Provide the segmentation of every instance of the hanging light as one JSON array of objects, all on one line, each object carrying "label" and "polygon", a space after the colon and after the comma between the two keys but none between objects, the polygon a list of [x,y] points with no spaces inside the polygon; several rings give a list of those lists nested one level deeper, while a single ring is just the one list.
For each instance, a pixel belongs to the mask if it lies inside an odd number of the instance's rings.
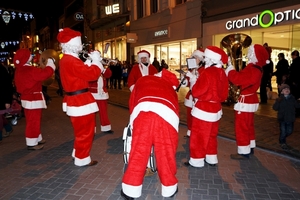
[{"label": "hanging light", "polygon": [[1,42],[1,46],[4,50],[5,44],[4,42]]},{"label": "hanging light", "polygon": [[2,17],[5,23],[8,24],[10,20],[10,16],[11,17],[9,12],[8,11],[4,11],[2,15]]}]

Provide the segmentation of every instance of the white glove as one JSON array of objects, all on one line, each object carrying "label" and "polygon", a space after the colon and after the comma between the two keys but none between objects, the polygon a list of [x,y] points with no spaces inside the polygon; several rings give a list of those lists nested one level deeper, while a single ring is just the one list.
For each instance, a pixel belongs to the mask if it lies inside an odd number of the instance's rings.
[{"label": "white glove", "polygon": [[234,68],[231,62],[231,58],[229,56],[228,59],[227,68],[225,70],[226,75],[228,76],[229,72],[232,70],[234,70]]},{"label": "white glove", "polygon": [[55,59],[49,58],[48,58],[46,66],[51,67],[55,72],[56,67],[53,60]]},{"label": "white glove", "polygon": [[195,84],[197,80],[197,76],[189,71],[186,73],[186,76],[190,78],[189,80],[190,84],[190,88],[191,90],[194,84]]},{"label": "white glove", "polygon": [[98,51],[92,51],[89,55],[92,60],[95,61],[93,60],[98,61],[100,62],[103,58],[101,57],[101,53]]},{"label": "white glove", "polygon": [[89,66],[90,68],[91,64],[91,60],[89,59],[88,59],[84,62],[84,64]]}]

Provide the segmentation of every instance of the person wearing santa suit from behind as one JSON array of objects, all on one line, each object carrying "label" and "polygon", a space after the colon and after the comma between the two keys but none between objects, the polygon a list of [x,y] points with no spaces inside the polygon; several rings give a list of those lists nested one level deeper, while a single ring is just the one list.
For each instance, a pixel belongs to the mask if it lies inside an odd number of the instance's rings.
[{"label": "person wearing santa suit from behind", "polygon": [[145,50],[142,50],[137,53],[138,55],[138,63],[133,66],[129,74],[128,81],[128,86],[130,90],[131,91],[132,91],[134,87],[136,82],[140,77],[149,75],[153,75],[158,72],[156,68],[150,63],[150,54],[149,52]]},{"label": "person wearing santa suit from behind", "polygon": [[42,109],[47,108],[45,100],[42,91],[42,81],[46,80],[52,76],[56,67],[52,58],[48,58],[46,66],[43,68],[39,68],[31,66],[30,62],[32,58],[31,52],[27,49],[19,49],[16,53],[13,59],[16,71],[15,72],[15,83],[17,91],[20,95],[22,107],[24,108],[24,112],[26,121],[25,133],[27,149],[30,150],[38,150],[43,148],[46,141],[42,138],[41,129],[41,125]]},{"label": "person wearing santa suit from behind", "polygon": [[98,163],[90,158],[90,153],[95,132],[96,120],[96,112],[99,111],[96,101],[88,88],[90,81],[97,80],[103,71],[103,67],[101,63],[102,58],[99,51],[90,52],[89,57],[93,60],[89,63],[84,63],[79,57],[79,52],[82,50],[81,33],[69,28],[59,29],[59,32],[57,38],[61,46],[63,55],[60,61],[60,72],[61,80],[65,93],[63,100],[63,111],[69,116],[73,126],[75,139],[72,155],[74,159],[74,164],[77,166],[92,166]]},{"label": "person wearing santa suit from behind", "polygon": [[96,101],[99,108],[99,114],[100,122],[101,132],[106,133],[112,134],[113,132],[111,129],[111,124],[108,116],[107,107],[107,100],[109,96],[106,85],[107,83],[106,79],[108,79],[112,76],[112,72],[109,68],[105,68],[102,72],[98,80],[89,82],[89,89]]},{"label": "person wearing santa suit from behind", "polygon": [[238,101],[234,106],[235,114],[235,129],[237,148],[237,154],[231,154],[231,159],[247,159],[250,157],[250,153],[254,153],[254,149],[256,146],[255,138],[254,119],[254,114],[257,110],[259,105],[259,101],[257,91],[259,89],[262,76],[262,67],[269,63],[269,55],[266,49],[262,45],[258,44],[254,44],[249,46],[247,55],[248,59],[248,63],[244,69],[238,72],[234,68],[230,62],[228,62],[228,66],[225,71],[227,75],[230,82],[235,85],[240,87],[241,92]]},{"label": "person wearing santa suit from behind", "polygon": [[184,163],[186,166],[199,167],[204,167],[205,162],[214,167],[218,162],[217,155],[217,138],[219,125],[219,121],[222,115],[222,107],[221,103],[227,99],[228,93],[228,79],[223,69],[222,70],[223,64],[227,63],[228,57],[223,50],[215,46],[208,46],[204,52],[204,57],[205,67],[192,89],[192,93],[195,100],[195,105],[192,110],[192,127],[190,139],[190,157],[189,161]]},{"label": "person wearing santa suit from behind", "polygon": [[191,92],[194,85],[197,79],[200,75],[204,68],[203,66],[204,52],[202,49],[198,49],[200,50],[196,50],[192,53],[191,58],[195,58],[196,60],[196,66],[187,66],[189,67],[188,71],[189,70],[183,78],[185,79],[185,80],[182,85],[182,86],[187,87],[189,87],[190,90],[187,93],[185,97],[184,104],[186,108],[187,120],[187,129],[188,127],[187,133],[185,137],[190,137],[192,124],[192,117],[191,112],[192,108],[194,105],[194,99]]},{"label": "person wearing santa suit from behind", "polygon": [[178,98],[175,90],[179,83],[175,75],[166,69],[157,74],[141,77],[136,83],[129,100],[130,121],[129,123],[132,128],[132,137],[131,148],[128,165],[123,177],[121,195],[126,199],[132,199],[141,197],[144,176],[151,150],[153,145],[155,155],[157,170],[161,184],[163,197],[173,197],[178,191],[176,173],[176,152],[178,144],[179,110]]}]

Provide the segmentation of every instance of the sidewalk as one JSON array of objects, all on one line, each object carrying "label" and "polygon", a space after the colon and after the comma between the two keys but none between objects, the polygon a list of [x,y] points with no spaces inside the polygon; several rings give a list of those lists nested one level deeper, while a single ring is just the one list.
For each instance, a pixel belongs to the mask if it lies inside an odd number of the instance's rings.
[{"label": "sidewalk", "polygon": [[[294,131],[292,135],[287,138],[287,144],[292,148],[289,150],[285,150],[281,149],[278,139],[279,135],[279,130],[278,123],[276,117],[277,112],[273,110],[272,106],[275,100],[268,100],[268,103],[260,105],[258,110],[255,114],[255,119],[256,141],[257,147],[276,152],[285,155],[300,159],[300,118],[297,118],[294,127]],[[219,136],[235,140],[234,125],[234,113],[233,106],[223,105],[223,115],[220,122]],[[130,92],[128,88],[123,88],[122,90],[114,89],[109,89],[109,103],[118,105],[124,107],[128,108],[128,103]],[[180,107],[180,123],[186,125],[186,111],[185,107],[183,103],[187,88],[180,88],[178,95]]]}]

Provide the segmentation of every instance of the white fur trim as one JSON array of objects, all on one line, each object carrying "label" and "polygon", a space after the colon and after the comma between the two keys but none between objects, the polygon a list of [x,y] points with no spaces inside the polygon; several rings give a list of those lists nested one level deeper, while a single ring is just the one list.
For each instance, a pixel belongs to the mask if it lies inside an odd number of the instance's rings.
[{"label": "white fur trim", "polygon": [[21,62],[18,60],[15,61],[17,65],[18,64]]},{"label": "white fur trim", "polygon": [[107,131],[111,130],[111,125],[107,125],[103,126],[101,124],[101,131]]},{"label": "white fur trim", "polygon": [[[178,131],[179,119],[178,115],[171,109],[167,106],[162,104],[162,103],[153,102],[145,101],[146,102],[142,102],[135,106],[135,107],[130,116],[130,124],[133,125],[133,122],[137,116],[138,116],[141,111],[150,112],[148,111],[153,112],[157,114],[161,117],[167,122],[171,125],[172,125],[175,130]],[[157,97],[152,97],[155,98]]]},{"label": "white fur trim", "polygon": [[34,146],[38,145],[38,142],[42,140],[42,136],[43,135],[39,134],[38,138],[27,138],[26,136],[26,145],[29,146]]},{"label": "white fur trim", "polygon": [[74,164],[77,166],[83,166],[88,165],[91,161],[91,157],[89,156],[85,158],[82,159],[78,158],[75,156],[74,160]]},{"label": "white fur trim", "polygon": [[206,155],[205,160],[207,163],[212,164],[217,164],[218,162],[217,155]]},{"label": "white fur trim", "polygon": [[192,108],[194,103],[193,100],[193,99],[192,95],[189,95],[189,99],[185,98],[184,103],[185,106],[188,107]]},{"label": "white fur trim", "polygon": [[221,55],[209,49],[205,49],[205,57],[207,57],[215,61],[219,61],[218,60],[220,61],[222,57],[221,56]]},{"label": "white fur trim", "polygon": [[204,158],[190,158],[189,163],[191,166],[200,168],[203,167],[204,167]]},{"label": "white fur trim", "polygon": [[207,112],[196,107],[193,107],[192,111],[191,112],[192,116],[193,116],[201,120],[207,121],[210,122],[215,122],[219,120],[221,118],[222,114],[222,109],[217,112],[218,113],[213,113]]},{"label": "white fur trim", "polygon": [[103,89],[100,89],[98,90],[103,92],[96,93],[92,93],[93,97],[97,100],[105,100],[109,98],[109,97],[108,93],[103,91]]},{"label": "white fur trim", "polygon": [[140,53],[138,55],[139,59],[140,58],[144,57],[149,58],[149,54],[144,52]]},{"label": "white fur trim", "polygon": [[191,130],[187,130],[187,131],[186,135],[189,136],[191,135]]},{"label": "white fur trim", "polygon": [[255,148],[256,146],[256,141],[254,140],[250,140],[250,148]]},{"label": "white fur trim", "polygon": [[56,68],[56,67],[52,59],[48,58],[47,62],[47,66],[45,67],[51,67],[54,71]]},{"label": "white fur trim", "polygon": [[162,196],[165,197],[169,197],[173,195],[176,191],[178,186],[177,187],[177,183],[171,186],[165,186],[162,184],[161,183],[162,192]]},{"label": "white fur trim", "polygon": [[234,67],[231,65],[230,65],[226,68],[225,72],[228,77],[228,75],[231,70],[234,70]]},{"label": "white fur trim", "polygon": [[28,109],[36,109],[47,108],[45,101],[46,100],[37,100],[31,101],[25,100],[21,100],[22,107]]},{"label": "white fur trim", "polygon": [[135,84],[134,84],[129,88],[131,92],[132,92],[132,91],[134,88]]},{"label": "white fur trim", "polygon": [[81,106],[76,107],[74,106],[67,106],[67,105],[64,101],[63,106],[63,111],[69,116],[82,116],[86,115],[99,111],[99,109],[96,102],[92,102],[92,103]]},{"label": "white fur trim", "polygon": [[238,146],[238,154],[249,154],[250,152],[250,145],[245,145],[247,146]]},{"label": "white fur trim", "polygon": [[72,39],[65,43],[66,44],[77,46],[83,45],[82,44],[81,38],[82,37],[78,36],[73,38]]},{"label": "white fur trim", "polygon": [[244,112],[256,112],[258,110],[259,104],[257,103],[253,104],[255,103],[249,104],[251,103],[245,103],[237,102],[234,106],[234,110]]},{"label": "white fur trim", "polygon": [[137,198],[141,196],[142,192],[142,185],[136,186],[129,185],[124,183],[122,183],[122,189],[124,193],[128,196],[135,198]]}]

